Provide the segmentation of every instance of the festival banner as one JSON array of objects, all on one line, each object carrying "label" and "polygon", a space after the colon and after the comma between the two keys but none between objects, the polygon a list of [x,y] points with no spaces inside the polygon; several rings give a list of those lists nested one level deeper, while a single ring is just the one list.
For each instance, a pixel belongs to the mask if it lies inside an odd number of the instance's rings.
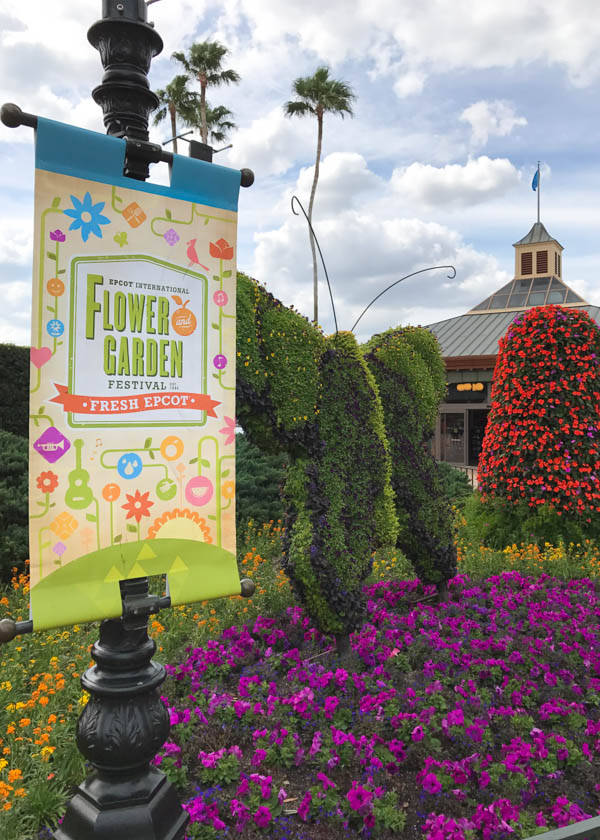
[{"label": "festival banner", "polygon": [[168,187],[123,176],[125,141],[39,118],[36,136],[35,214],[30,399],[30,542],[31,614],[35,630],[121,615],[120,580],[166,573],[169,594],[174,605],[240,593],[235,546],[235,302],[237,203],[241,172],[175,154]]}]

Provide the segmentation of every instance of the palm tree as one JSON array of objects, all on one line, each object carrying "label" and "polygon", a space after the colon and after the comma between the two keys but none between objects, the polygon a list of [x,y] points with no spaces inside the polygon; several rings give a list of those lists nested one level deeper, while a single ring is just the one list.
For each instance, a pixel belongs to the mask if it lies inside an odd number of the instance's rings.
[{"label": "palm tree", "polygon": [[[284,103],[284,109],[287,116],[312,114],[317,117],[318,129],[316,159],[308,212],[308,220],[312,223],[312,214],[319,173],[319,167],[321,155],[323,130],[323,118],[325,113],[339,114],[343,118],[345,114],[353,115],[351,104],[356,97],[351,88],[346,82],[329,78],[329,67],[322,66],[317,69],[313,76],[297,78],[293,84],[293,90],[298,99]],[[314,306],[314,322],[318,324],[318,296],[316,251],[312,231],[308,230],[313,262]]]},{"label": "palm tree", "polygon": [[222,62],[229,50],[218,42],[205,41],[193,44],[190,48],[187,56],[182,52],[173,52],[172,57],[182,63],[189,76],[197,79],[200,85],[200,130],[202,142],[206,144],[208,140],[209,128],[207,116],[206,89],[210,87],[239,82],[240,76],[236,71],[229,69],[225,71],[222,67]]},{"label": "palm tree", "polygon": [[[206,118],[207,134],[212,142],[220,143],[224,141],[228,133],[236,128],[236,124],[229,118],[233,117],[233,113],[224,106],[217,106],[212,108],[207,101],[206,106]],[[201,117],[199,104],[196,100],[190,108],[185,110],[182,115],[186,123],[197,130],[201,131]]]},{"label": "palm tree", "polygon": [[[177,134],[176,124],[178,114],[187,125],[186,113],[193,107],[197,95],[187,89],[188,79],[186,75],[182,74],[176,76],[165,88],[156,91],[160,105],[159,109],[155,115],[153,122],[157,125],[169,116],[171,124],[171,136],[175,138]],[[177,154],[177,140],[173,139],[173,151]]]}]

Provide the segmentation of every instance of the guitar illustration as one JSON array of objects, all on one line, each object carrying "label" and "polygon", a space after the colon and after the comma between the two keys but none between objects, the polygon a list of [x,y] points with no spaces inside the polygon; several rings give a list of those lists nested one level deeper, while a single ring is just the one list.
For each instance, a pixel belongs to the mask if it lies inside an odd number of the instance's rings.
[{"label": "guitar illustration", "polygon": [[76,467],[68,474],[68,480],[69,484],[65,494],[65,502],[68,507],[72,509],[79,510],[87,508],[92,502],[94,498],[92,489],[89,486],[90,474],[81,467],[81,450],[84,444],[83,439],[78,439],[74,441],[74,446],[76,450]]}]

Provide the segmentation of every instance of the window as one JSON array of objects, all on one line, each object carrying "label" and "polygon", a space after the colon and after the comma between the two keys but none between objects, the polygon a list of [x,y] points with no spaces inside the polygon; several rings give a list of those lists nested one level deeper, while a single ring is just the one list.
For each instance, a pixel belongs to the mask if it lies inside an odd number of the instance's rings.
[{"label": "window", "polygon": [[533,267],[532,252],[525,252],[521,254],[521,275],[529,275],[533,273]]},{"label": "window", "polygon": [[556,270],[555,272],[557,277],[561,277],[561,256],[558,252],[555,255],[555,264]]},{"label": "window", "polygon": [[538,251],[536,255],[536,274],[545,273],[548,271],[548,250]]}]

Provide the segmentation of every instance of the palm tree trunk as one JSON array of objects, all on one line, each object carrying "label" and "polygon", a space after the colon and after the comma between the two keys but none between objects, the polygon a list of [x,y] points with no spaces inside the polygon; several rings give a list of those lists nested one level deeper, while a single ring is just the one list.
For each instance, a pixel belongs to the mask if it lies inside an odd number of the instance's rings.
[{"label": "palm tree trunk", "polygon": [[173,141],[173,152],[176,154],[178,150],[177,147],[177,141],[176,136],[177,132],[176,127],[176,110],[173,102],[169,102],[169,109],[171,124],[171,129]]},{"label": "palm tree trunk", "polygon": [[[310,197],[308,212],[308,218],[312,227],[312,215],[315,196],[318,179],[322,144],[323,124],[323,115],[317,109],[318,131],[317,150],[314,174]],[[311,229],[309,229],[309,237],[311,248],[313,263],[313,282],[314,304],[314,323],[318,325],[318,280],[315,242]]]},{"label": "palm tree trunk", "polygon": [[200,95],[201,96],[200,103],[200,108],[201,124],[200,128],[201,132],[201,139],[203,143],[207,144],[208,140],[207,115],[206,112],[206,82],[200,77],[200,88],[201,86]]}]

